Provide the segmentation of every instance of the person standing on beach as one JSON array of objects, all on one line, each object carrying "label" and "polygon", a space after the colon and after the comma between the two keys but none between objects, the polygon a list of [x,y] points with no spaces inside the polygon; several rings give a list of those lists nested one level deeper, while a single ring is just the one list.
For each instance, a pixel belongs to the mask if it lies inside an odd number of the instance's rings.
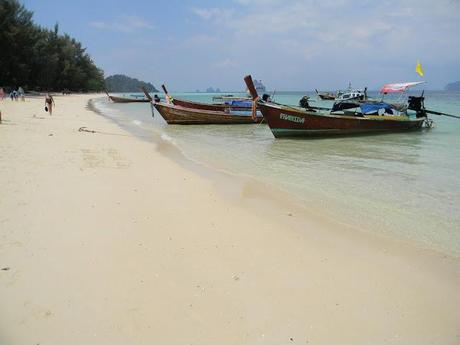
[{"label": "person standing on beach", "polygon": [[19,87],[18,90],[19,97],[22,99],[20,100],[24,102],[25,100],[25,93],[23,88],[21,87]]},{"label": "person standing on beach", "polygon": [[3,88],[0,87],[0,99],[2,102],[5,96],[5,93]]},{"label": "person standing on beach", "polygon": [[54,98],[48,93],[47,92],[45,99],[45,111],[49,111],[49,114],[52,115],[52,110],[54,105],[55,106]]}]

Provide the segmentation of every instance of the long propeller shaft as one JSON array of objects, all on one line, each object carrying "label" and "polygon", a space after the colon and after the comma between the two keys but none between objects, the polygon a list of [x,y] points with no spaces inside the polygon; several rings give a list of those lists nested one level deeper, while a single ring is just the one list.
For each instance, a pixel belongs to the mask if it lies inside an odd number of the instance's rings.
[{"label": "long propeller shaft", "polygon": [[427,113],[435,115],[445,116],[454,118],[459,119],[460,119],[460,116],[453,115],[445,113],[429,110],[425,110],[426,112]]}]

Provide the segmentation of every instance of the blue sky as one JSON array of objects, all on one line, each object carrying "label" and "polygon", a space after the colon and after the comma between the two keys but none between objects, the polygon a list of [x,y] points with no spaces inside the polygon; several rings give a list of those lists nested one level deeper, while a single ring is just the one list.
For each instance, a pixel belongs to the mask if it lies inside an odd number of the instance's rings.
[{"label": "blue sky", "polygon": [[[374,90],[384,83],[392,82],[426,80],[428,89],[441,89],[449,82],[460,80],[460,0],[383,0],[379,1],[323,0],[295,0],[159,1],[139,0],[135,1],[95,0],[66,1],[60,0],[24,0],[24,5],[34,12],[34,21],[43,26],[51,27],[58,21],[61,31],[69,34],[82,42],[96,63],[108,75],[121,73],[152,82],[157,86],[164,82],[174,91],[192,91],[212,86],[227,90],[239,90],[244,88],[242,78],[249,73],[262,80],[268,89],[287,90],[337,89],[346,87],[350,81],[356,87],[367,86]],[[421,61],[426,74],[422,79],[414,72],[417,59]]]}]

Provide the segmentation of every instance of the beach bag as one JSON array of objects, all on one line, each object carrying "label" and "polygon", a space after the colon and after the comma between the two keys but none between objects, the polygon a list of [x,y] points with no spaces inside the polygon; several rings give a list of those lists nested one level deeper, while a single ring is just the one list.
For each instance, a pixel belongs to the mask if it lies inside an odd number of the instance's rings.
[{"label": "beach bag", "polygon": [[45,112],[48,112],[48,108],[49,107],[45,106]]}]

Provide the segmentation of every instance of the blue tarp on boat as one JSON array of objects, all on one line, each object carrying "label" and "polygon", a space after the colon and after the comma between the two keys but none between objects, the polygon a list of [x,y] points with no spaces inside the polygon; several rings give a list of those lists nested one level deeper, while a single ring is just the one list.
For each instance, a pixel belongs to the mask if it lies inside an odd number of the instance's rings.
[{"label": "blue tarp on boat", "polygon": [[233,100],[231,101],[226,101],[225,104],[228,105],[236,107],[251,107],[252,105],[252,101],[245,101]]},{"label": "blue tarp on boat", "polygon": [[362,103],[360,106],[362,113],[370,115],[371,114],[378,114],[379,110],[383,109],[386,114],[393,114],[392,106],[388,104],[383,102],[378,102],[380,103]]}]

